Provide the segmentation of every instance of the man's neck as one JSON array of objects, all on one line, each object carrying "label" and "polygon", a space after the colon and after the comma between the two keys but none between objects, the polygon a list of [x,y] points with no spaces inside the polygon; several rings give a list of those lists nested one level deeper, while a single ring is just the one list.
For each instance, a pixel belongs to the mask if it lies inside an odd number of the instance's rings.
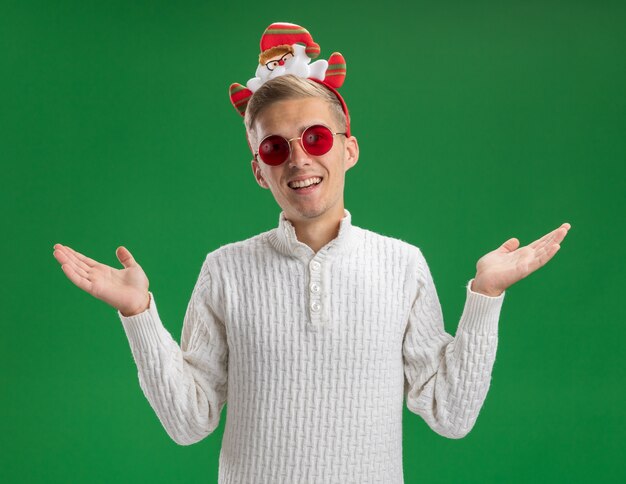
[{"label": "man's neck", "polygon": [[307,220],[290,220],[294,227],[297,239],[311,248],[316,253],[324,246],[337,237],[341,221],[345,215],[343,205],[333,213],[326,213],[323,217]]}]

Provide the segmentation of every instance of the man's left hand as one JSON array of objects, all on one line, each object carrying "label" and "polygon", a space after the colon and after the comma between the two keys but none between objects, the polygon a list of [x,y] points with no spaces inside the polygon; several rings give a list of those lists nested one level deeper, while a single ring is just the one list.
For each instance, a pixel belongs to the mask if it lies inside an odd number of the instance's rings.
[{"label": "man's left hand", "polygon": [[564,223],[558,228],[526,246],[519,248],[520,241],[516,238],[511,238],[495,250],[481,257],[477,263],[477,273],[472,283],[471,290],[492,297],[496,297],[513,284],[527,276],[547,263],[556,253],[560,249],[560,245],[571,227],[570,223]]}]

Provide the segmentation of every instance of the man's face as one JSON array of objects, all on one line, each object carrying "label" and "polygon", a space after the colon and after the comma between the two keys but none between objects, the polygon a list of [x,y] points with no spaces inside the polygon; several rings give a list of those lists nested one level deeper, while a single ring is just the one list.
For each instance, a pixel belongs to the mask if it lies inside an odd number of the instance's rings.
[{"label": "man's face", "polygon": [[[345,172],[357,162],[359,153],[357,141],[354,137],[347,138],[343,135],[336,135],[331,150],[324,155],[314,156],[307,153],[298,140],[291,141],[291,155],[285,162],[278,166],[267,165],[258,157],[252,160],[252,167],[256,180],[261,187],[270,189],[276,201],[285,213],[287,219],[293,222],[327,218],[337,220],[343,218],[343,197]],[[256,121],[256,136],[251,132],[250,140],[253,150],[257,153],[260,141],[269,135],[280,135],[287,139],[299,137],[306,127],[316,124],[326,125],[334,132],[342,131],[330,110],[328,103],[320,98],[305,98],[277,102],[264,109]],[[289,186],[295,181],[308,179],[312,177],[322,178],[320,183],[303,191]]]}]

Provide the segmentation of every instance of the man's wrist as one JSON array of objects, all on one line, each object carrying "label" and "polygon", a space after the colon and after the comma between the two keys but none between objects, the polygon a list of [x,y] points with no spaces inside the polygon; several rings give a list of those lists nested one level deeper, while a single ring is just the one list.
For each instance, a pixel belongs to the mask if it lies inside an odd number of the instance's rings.
[{"label": "man's wrist", "polygon": [[482,283],[482,281],[477,281],[475,277],[472,281],[470,288],[473,292],[479,293],[486,296],[493,297],[497,297],[501,295],[504,291],[493,288],[485,287]]},{"label": "man's wrist", "polygon": [[143,312],[149,309],[151,298],[150,294],[148,292],[147,297],[147,302],[142,306],[138,309],[132,310],[127,313],[123,312],[125,311],[120,311],[121,315],[125,317],[129,317],[134,316]]}]

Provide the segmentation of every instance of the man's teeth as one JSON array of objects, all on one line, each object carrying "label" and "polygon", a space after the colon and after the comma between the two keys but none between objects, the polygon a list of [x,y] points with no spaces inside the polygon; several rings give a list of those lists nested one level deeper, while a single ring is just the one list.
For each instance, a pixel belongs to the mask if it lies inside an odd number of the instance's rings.
[{"label": "man's teeth", "polygon": [[305,180],[299,181],[294,181],[289,183],[290,188],[301,188],[309,186],[321,182],[322,179],[319,177],[312,177],[310,178]]}]

